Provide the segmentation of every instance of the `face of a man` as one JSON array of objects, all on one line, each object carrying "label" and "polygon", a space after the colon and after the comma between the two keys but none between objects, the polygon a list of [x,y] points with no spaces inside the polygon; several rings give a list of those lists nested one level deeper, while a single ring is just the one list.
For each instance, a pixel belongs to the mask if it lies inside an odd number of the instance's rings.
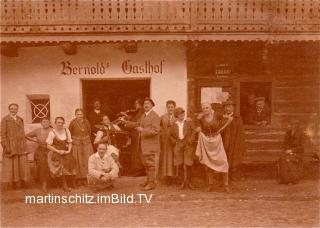
[{"label": "face of a man", "polygon": [[185,118],[185,113],[182,113],[178,115],[177,118],[179,121],[183,121]]},{"label": "face of a man", "polygon": [[107,151],[107,146],[104,144],[99,144],[98,149],[97,147],[97,151],[100,157],[103,158],[105,155]]},{"label": "face of a man", "polygon": [[256,104],[257,109],[262,109],[264,107],[265,103],[265,101],[261,100],[262,101],[257,101]]},{"label": "face of a man", "polygon": [[167,110],[168,114],[173,114],[175,108],[174,104],[171,104],[171,103],[167,105]]},{"label": "face of a man", "polygon": [[229,114],[233,112],[234,110],[234,106],[232,105],[226,105],[225,108],[225,112]]},{"label": "face of a man", "polygon": [[9,111],[11,115],[16,115],[18,111],[18,106],[14,105],[12,105],[9,107]]},{"label": "face of a man", "polygon": [[210,114],[211,110],[212,109],[210,104],[202,104],[202,112],[206,115]]},{"label": "face of a man", "polygon": [[153,106],[151,102],[147,100],[145,101],[144,102],[144,110],[147,112],[151,110]]},{"label": "face of a man", "polygon": [[50,121],[46,119],[43,119],[41,122],[42,127],[45,128],[49,128],[50,126]]},{"label": "face of a man", "polygon": [[102,120],[103,124],[106,125],[110,124],[110,120],[108,116],[104,116]]},{"label": "face of a man", "polygon": [[101,108],[101,103],[98,101],[97,100],[94,104],[94,107],[96,110],[100,110]]}]

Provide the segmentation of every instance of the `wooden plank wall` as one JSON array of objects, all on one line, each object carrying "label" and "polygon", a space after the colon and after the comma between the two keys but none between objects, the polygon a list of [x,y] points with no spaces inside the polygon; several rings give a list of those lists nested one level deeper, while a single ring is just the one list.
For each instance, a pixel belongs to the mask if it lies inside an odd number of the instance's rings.
[{"label": "wooden plank wall", "polygon": [[239,84],[243,81],[249,82],[266,81],[272,82],[272,100],[271,104],[272,116],[272,125],[266,128],[246,126],[246,143],[247,147],[246,158],[246,162],[269,162],[276,161],[282,149],[284,134],[288,125],[294,120],[299,120],[307,135],[306,150],[306,157],[309,158],[319,153],[320,144],[319,117],[320,92],[319,73],[319,42],[286,42],[274,44],[268,44],[260,42],[208,42],[206,43],[189,44],[188,49],[188,92],[189,96],[188,103],[188,107],[190,111],[199,110],[199,102],[196,97],[199,83],[202,85],[207,83],[209,85],[219,84],[222,79],[215,78],[214,65],[217,63],[228,63],[232,65],[232,75],[225,81],[231,81],[236,92],[233,96],[239,103]]}]

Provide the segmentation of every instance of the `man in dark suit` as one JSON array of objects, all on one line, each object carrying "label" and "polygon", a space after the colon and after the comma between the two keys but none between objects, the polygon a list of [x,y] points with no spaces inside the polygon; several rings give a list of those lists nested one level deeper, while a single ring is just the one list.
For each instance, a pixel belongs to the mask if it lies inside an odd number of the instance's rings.
[{"label": "man in dark suit", "polygon": [[142,116],[138,122],[127,121],[123,120],[125,126],[131,128],[135,128],[140,133],[139,140],[139,147],[141,151],[141,155],[142,163],[145,169],[147,176],[146,182],[141,185],[142,190],[151,190],[156,187],[155,183],[156,175],[156,166],[157,158],[159,157],[160,149],[159,133],[160,131],[160,118],[157,113],[153,111],[154,103],[150,98],[145,98],[144,103],[144,108],[145,112]]},{"label": "man in dark suit", "polygon": [[87,114],[87,118],[90,124],[92,131],[92,141],[94,141],[95,137],[94,133],[95,134],[99,129],[95,126],[97,125],[101,125],[102,119],[102,117],[106,114],[101,111],[101,105],[100,101],[95,101],[93,105],[94,109],[89,111]]},{"label": "man in dark suit", "polygon": [[176,169],[176,177],[180,176],[179,175],[179,170],[182,165],[184,171],[183,178],[184,176],[183,182],[180,188],[182,189],[187,188],[194,189],[191,183],[191,168],[193,164],[193,158],[192,141],[194,134],[192,125],[190,121],[185,120],[185,111],[179,107],[174,110],[174,115],[177,119],[170,129],[169,134],[169,138],[174,148],[174,165]]},{"label": "man in dark suit", "polygon": [[271,121],[270,120],[270,109],[266,103],[265,102],[265,97],[258,97],[254,100],[256,100],[256,107],[255,120],[257,125],[261,125],[264,126],[269,125]]},{"label": "man in dark suit", "polygon": [[224,115],[227,115],[233,117],[233,119],[229,125],[223,130],[222,135],[224,147],[227,155],[229,167],[229,173],[231,180],[236,180],[237,178],[244,179],[241,173],[239,173],[242,160],[246,150],[245,143],[245,133],[243,123],[241,117],[234,113],[235,105],[234,101],[229,100],[224,103],[224,107],[225,111]]}]

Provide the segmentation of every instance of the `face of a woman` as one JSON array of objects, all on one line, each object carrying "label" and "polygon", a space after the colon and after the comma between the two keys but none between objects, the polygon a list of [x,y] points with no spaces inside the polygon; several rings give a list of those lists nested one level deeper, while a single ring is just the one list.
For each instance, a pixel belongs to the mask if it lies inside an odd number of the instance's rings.
[{"label": "face of a woman", "polygon": [[49,128],[50,126],[50,121],[46,119],[45,119],[41,121],[41,124],[43,128]]},{"label": "face of a woman", "polygon": [[84,116],[82,111],[77,111],[76,114],[76,118],[79,119],[83,119],[83,115]]},{"label": "face of a woman", "polygon": [[167,107],[167,111],[169,114],[173,114],[174,112],[175,106],[172,104],[168,104]]},{"label": "face of a woman", "polygon": [[202,107],[202,111],[205,115],[209,115],[210,114],[212,109],[210,104],[203,104]]},{"label": "face of a woman", "polygon": [[108,116],[104,116],[102,120],[102,122],[105,126],[106,125],[110,124],[110,121]]},{"label": "face of a woman", "polygon": [[18,107],[16,105],[12,105],[9,107],[9,111],[11,115],[16,115],[18,111]]},{"label": "face of a woman", "polygon": [[64,127],[64,121],[61,119],[57,119],[55,123],[58,130],[59,129],[63,129]]}]

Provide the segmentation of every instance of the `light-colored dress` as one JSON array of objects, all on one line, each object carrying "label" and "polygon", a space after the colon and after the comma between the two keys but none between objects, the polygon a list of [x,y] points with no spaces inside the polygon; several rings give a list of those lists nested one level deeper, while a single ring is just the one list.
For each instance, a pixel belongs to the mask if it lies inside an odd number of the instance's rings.
[{"label": "light-colored dress", "polygon": [[200,122],[202,131],[199,134],[198,142],[196,150],[196,156],[199,157],[199,162],[204,165],[210,169],[220,172],[227,173],[229,168],[226,153],[223,144],[222,138],[220,134],[217,134],[217,131],[223,126],[222,121],[218,116],[214,115],[212,120],[208,121],[203,117]]}]

